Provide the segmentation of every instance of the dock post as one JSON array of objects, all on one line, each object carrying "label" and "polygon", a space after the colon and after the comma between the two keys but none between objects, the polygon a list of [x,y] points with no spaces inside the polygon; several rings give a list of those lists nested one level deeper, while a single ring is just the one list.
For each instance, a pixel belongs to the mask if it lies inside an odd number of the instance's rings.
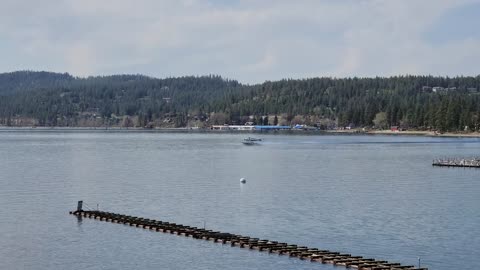
[{"label": "dock post", "polygon": [[82,212],[83,210],[82,211],[83,201],[78,201],[77,208],[77,212]]},{"label": "dock post", "polygon": [[[138,227],[152,229],[166,233],[181,235],[190,235],[194,238],[198,239],[213,240],[216,242],[220,240],[224,243],[229,242],[231,246],[238,246],[242,248],[256,249],[260,251],[268,249],[270,253],[274,252],[280,255],[286,255],[304,260],[309,258],[313,262],[320,262],[324,264],[328,263],[336,265],[360,269],[377,270],[390,270],[394,269],[403,270],[411,269],[422,270],[429,270],[426,268],[421,268],[421,259],[418,255],[418,269],[413,266],[403,266],[399,263],[395,263],[358,256],[325,250],[320,250],[317,248],[312,248],[273,241],[233,234],[187,226],[179,224],[160,221],[133,216],[123,215],[103,211],[93,210],[88,207],[86,211],[82,210],[83,201],[78,201],[77,211],[68,213],[77,216],[79,224],[81,224],[82,217],[94,219],[98,219],[102,221],[113,221]],[[204,227],[206,227],[206,222],[204,219]]]}]

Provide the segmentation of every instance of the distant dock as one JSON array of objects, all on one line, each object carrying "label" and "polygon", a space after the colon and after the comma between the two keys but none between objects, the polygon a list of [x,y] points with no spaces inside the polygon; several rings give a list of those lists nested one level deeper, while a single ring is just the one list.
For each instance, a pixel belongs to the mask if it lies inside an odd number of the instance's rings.
[{"label": "distant dock", "polygon": [[380,260],[336,252],[303,246],[299,246],[270,240],[261,240],[257,238],[210,230],[178,224],[155,220],[101,211],[86,211],[82,210],[82,202],[78,203],[77,211],[72,211],[69,213],[80,218],[84,217],[109,222],[116,223],[148,229],[154,231],[173,234],[216,242],[249,249],[284,255],[314,262],[328,263],[333,265],[364,270],[429,270],[426,268],[417,268],[414,266]]},{"label": "distant dock", "polygon": [[437,159],[433,160],[432,164],[433,166],[450,167],[459,167],[476,168],[480,168],[480,158],[476,157],[478,158],[457,158]]}]

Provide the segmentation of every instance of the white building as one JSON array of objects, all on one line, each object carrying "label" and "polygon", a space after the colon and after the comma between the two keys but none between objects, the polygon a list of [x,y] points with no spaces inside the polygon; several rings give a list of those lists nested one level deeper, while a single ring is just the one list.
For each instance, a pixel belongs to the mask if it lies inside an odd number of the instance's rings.
[{"label": "white building", "polygon": [[250,131],[255,130],[255,126],[251,125],[212,125],[211,128],[213,130],[219,130],[224,131],[233,130],[237,130]]}]

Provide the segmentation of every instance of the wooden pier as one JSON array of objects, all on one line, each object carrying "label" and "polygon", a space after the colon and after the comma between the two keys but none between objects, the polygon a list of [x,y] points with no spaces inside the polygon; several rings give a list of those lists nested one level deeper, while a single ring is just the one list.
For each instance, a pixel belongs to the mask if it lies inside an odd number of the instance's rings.
[{"label": "wooden pier", "polygon": [[267,240],[262,240],[257,238],[210,230],[161,221],[113,213],[101,211],[86,211],[82,210],[82,205],[80,201],[77,210],[69,213],[80,218],[83,217],[109,222],[122,224],[137,227],[154,231],[173,234],[226,244],[233,246],[272,253],[276,253],[280,255],[286,255],[304,260],[309,260],[313,262],[329,263],[335,265],[364,270],[427,270],[427,268],[417,268],[414,266],[404,266],[399,263],[395,263],[358,256],[314,248]]},{"label": "wooden pier", "polygon": [[457,167],[476,168],[480,168],[480,158],[448,158],[444,159],[437,159],[433,160],[432,164],[433,166],[450,167]]}]

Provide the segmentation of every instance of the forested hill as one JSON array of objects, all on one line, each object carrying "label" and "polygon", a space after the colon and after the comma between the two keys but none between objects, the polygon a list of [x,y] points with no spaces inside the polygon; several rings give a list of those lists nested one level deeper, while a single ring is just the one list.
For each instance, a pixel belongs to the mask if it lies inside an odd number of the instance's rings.
[{"label": "forested hill", "polygon": [[46,72],[42,72],[22,71],[23,72],[0,73],[0,95],[18,94],[18,92],[41,89],[44,88],[56,88],[66,86],[71,82],[74,78],[67,73],[63,74]]},{"label": "forested hill", "polygon": [[246,122],[269,124],[303,124],[325,128],[344,127],[348,126],[385,128],[396,126],[412,129],[436,129],[444,131],[480,130],[480,77],[454,77],[410,76],[383,78],[316,78],[297,80],[284,80],[253,85],[246,85],[217,76],[185,77],[160,79],[139,75],[122,75],[80,78],[65,74],[43,72],[21,71],[0,74],[0,125],[13,126],[33,125],[42,126],[91,126],[160,127],[207,126],[215,124],[242,124]]}]

